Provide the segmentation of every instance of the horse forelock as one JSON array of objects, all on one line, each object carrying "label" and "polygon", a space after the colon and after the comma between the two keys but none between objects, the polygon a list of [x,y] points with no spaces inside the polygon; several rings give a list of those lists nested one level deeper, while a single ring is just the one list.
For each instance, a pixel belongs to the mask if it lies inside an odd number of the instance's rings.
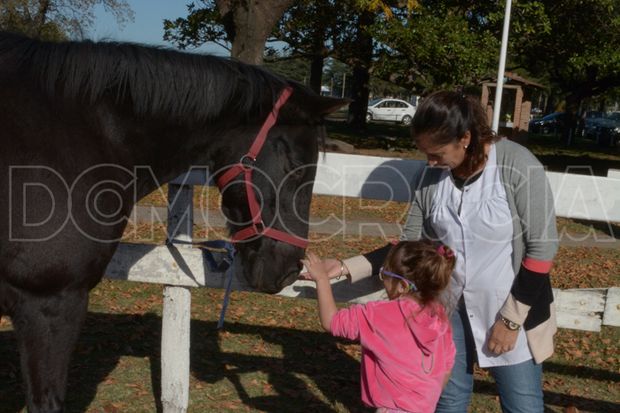
[{"label": "horse forelock", "polygon": [[266,115],[278,94],[288,84],[285,80],[258,67],[221,57],[187,53],[161,48],[130,43],[81,41],[77,42],[42,42],[11,34],[0,33],[0,62],[11,56],[17,63],[16,72],[30,77],[38,82],[46,94],[93,103],[103,98],[110,98],[117,103],[128,103],[138,115],[164,115],[201,121],[226,116],[248,119]]}]

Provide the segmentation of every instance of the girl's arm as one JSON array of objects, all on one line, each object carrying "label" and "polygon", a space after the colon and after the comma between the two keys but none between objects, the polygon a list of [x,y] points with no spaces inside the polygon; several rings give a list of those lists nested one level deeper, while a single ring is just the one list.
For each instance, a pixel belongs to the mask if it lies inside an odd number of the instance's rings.
[{"label": "girl's arm", "polygon": [[330,326],[334,315],[338,309],[337,309],[333,295],[329,278],[329,272],[325,262],[319,259],[320,258],[311,252],[307,252],[307,259],[301,261],[308,271],[309,277],[316,282],[318,300],[319,314],[322,327],[327,331],[331,332]]},{"label": "girl's arm", "polygon": [[316,280],[316,285],[317,291],[319,312],[321,324],[325,331],[331,332],[331,324],[333,317],[338,310],[334,299],[329,279],[327,277]]}]

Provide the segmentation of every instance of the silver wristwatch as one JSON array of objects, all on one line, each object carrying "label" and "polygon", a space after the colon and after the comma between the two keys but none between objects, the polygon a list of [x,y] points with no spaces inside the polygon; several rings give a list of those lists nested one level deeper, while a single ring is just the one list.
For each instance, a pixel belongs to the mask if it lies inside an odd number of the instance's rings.
[{"label": "silver wristwatch", "polygon": [[500,319],[507,328],[512,331],[516,331],[520,330],[521,326],[518,324],[500,315]]}]

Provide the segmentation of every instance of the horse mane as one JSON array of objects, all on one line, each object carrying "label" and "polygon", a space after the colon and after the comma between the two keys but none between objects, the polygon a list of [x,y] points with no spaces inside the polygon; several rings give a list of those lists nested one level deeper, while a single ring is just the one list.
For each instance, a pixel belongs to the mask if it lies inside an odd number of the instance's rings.
[{"label": "horse mane", "polygon": [[[38,81],[41,88],[47,95],[95,102],[104,97],[111,97],[116,103],[128,102],[137,115],[164,115],[201,120],[213,119],[229,111],[243,118],[252,118],[267,113],[281,90],[287,85],[287,81],[258,67],[221,57],[186,53],[163,48],[120,42],[67,41],[63,42],[42,42],[18,35],[0,32],[0,66],[10,64],[15,68],[13,75],[28,76]],[[0,70],[0,77],[6,76],[7,68]]]}]

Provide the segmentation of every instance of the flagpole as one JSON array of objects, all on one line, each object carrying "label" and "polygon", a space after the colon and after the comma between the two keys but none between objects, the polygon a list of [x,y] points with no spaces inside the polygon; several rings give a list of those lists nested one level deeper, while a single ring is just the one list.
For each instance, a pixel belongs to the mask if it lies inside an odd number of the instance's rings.
[{"label": "flagpole", "polygon": [[506,0],[504,23],[502,37],[498,72],[496,86],[496,91],[493,112],[492,128],[496,133],[498,130],[501,104],[503,87],[505,70],[505,66],[508,42],[509,28],[510,24],[511,6],[512,0]]}]

